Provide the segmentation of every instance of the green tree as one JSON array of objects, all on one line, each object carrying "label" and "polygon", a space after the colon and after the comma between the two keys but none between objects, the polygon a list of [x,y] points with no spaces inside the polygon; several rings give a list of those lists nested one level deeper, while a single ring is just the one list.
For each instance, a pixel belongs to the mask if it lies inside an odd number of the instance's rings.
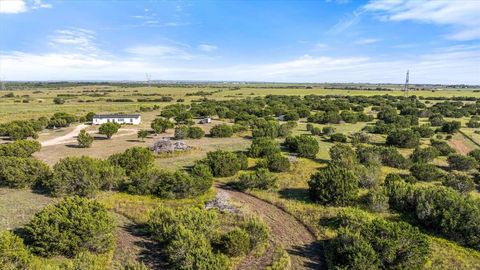
[{"label": "green tree", "polygon": [[167,119],[161,118],[157,118],[151,122],[151,128],[154,130],[155,134],[164,133],[166,130],[174,127],[174,123],[171,122]]},{"label": "green tree", "polygon": [[267,137],[260,137],[258,138],[254,138],[248,152],[249,156],[254,158],[258,157],[262,157],[269,156],[280,153],[280,147],[279,143],[272,139]]},{"label": "green tree", "polygon": [[142,129],[143,130],[139,130],[137,133],[137,137],[141,139],[143,143],[145,139],[148,135],[148,130]]},{"label": "green tree", "polygon": [[309,183],[309,192],[312,199],[322,204],[343,206],[348,205],[357,199],[358,187],[359,183],[353,172],[345,168],[344,168],[331,165],[326,168],[322,169],[311,176]]},{"label": "green tree", "polygon": [[184,139],[188,139],[189,127],[185,125],[180,125],[176,127],[175,126],[174,137],[175,139],[179,140]]},{"label": "green tree", "polygon": [[289,170],[290,168],[290,162],[288,158],[283,156],[279,153],[267,156],[266,160],[268,169],[273,172],[285,172]]},{"label": "green tree", "polygon": [[99,133],[102,134],[106,135],[109,140],[113,135],[117,133],[120,127],[120,124],[111,122],[110,122],[102,124],[99,128]]},{"label": "green tree", "polygon": [[65,100],[59,97],[55,97],[53,100],[54,103],[58,105],[60,105],[65,103]]},{"label": "green tree", "polygon": [[420,136],[415,132],[410,129],[398,129],[400,130],[395,130],[390,132],[387,137],[386,142],[387,145],[396,146],[396,147],[405,148],[414,148],[418,146],[420,142]]},{"label": "green tree", "polygon": [[77,138],[78,143],[79,147],[84,148],[88,148],[92,145],[94,138],[90,134],[89,135],[85,129],[82,129],[78,135]]}]

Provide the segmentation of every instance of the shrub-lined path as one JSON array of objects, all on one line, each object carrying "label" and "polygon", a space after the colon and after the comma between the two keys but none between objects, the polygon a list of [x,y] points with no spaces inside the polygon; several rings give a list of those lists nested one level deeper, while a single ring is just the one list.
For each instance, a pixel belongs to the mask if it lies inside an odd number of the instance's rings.
[{"label": "shrub-lined path", "polygon": [[282,244],[291,257],[292,269],[325,269],[324,264],[321,258],[322,250],[320,245],[316,240],[315,236],[300,222],[294,217],[276,206],[248,194],[230,189],[220,184],[216,184],[216,188],[227,193],[231,199],[247,207],[254,213],[263,219],[270,228],[273,236],[276,240]]}]

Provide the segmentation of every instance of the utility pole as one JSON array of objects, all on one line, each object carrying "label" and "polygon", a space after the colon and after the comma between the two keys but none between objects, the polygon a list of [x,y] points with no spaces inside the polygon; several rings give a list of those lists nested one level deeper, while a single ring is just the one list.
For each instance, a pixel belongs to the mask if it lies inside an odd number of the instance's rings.
[{"label": "utility pole", "polygon": [[149,90],[151,86],[151,74],[147,73],[145,73],[146,77],[146,80],[148,87]]},{"label": "utility pole", "polygon": [[409,70],[407,70],[406,74],[406,78],[404,88],[403,90],[406,97],[407,96],[409,95]]}]

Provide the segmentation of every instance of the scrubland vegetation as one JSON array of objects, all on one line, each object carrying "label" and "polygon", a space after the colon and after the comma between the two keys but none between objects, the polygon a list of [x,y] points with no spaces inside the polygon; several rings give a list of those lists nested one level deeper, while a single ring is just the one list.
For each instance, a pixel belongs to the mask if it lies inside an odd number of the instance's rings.
[{"label": "scrubland vegetation", "polygon": [[[404,97],[395,92],[330,90],[327,96],[323,89],[299,89],[239,87],[191,88],[186,86],[151,89],[133,87],[79,85],[57,89],[47,88],[36,94],[34,88],[15,91],[2,97],[2,122],[0,126],[0,190],[5,199],[21,192],[47,198],[46,206],[33,212],[13,227],[0,227],[0,263],[10,269],[245,269],[253,267],[268,269],[307,268],[348,269],[477,269],[480,264],[480,218],[479,183],[480,141],[475,137],[480,111],[480,101],[478,92],[418,91],[418,96]],[[261,199],[270,207],[280,207],[314,240],[294,252],[281,246],[287,242],[270,231],[295,223],[263,221],[246,201],[236,200],[233,189]],[[45,140],[71,126],[92,121],[94,112],[141,112],[143,122],[138,128],[111,123],[79,130],[73,144],[48,145]],[[163,136],[195,146],[191,150],[164,156],[154,153],[148,146]],[[31,100],[37,95],[43,106],[33,106],[36,116],[22,119],[8,108],[28,92]],[[0,204],[0,219],[14,218],[16,210]],[[119,226],[119,216],[128,220],[131,228]],[[138,250],[123,258],[118,253],[131,248]],[[201,125],[196,122],[207,117],[213,118],[213,123]],[[69,155],[69,147],[79,151],[80,155]],[[125,129],[134,129],[130,135],[121,136]],[[135,241],[145,241],[141,247],[135,247]],[[305,254],[304,258],[295,258],[295,252]],[[62,152],[53,157],[45,153]],[[223,198],[220,194],[230,194],[231,198]],[[140,256],[141,251],[151,256]]]}]

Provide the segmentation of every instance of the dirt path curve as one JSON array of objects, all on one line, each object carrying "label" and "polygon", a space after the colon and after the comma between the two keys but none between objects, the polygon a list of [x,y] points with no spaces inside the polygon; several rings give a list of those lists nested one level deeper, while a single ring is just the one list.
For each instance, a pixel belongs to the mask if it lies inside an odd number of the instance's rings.
[{"label": "dirt path curve", "polygon": [[292,269],[325,269],[324,265],[320,257],[322,250],[320,244],[317,243],[314,235],[300,222],[294,217],[277,207],[269,203],[242,192],[236,191],[217,183],[216,188],[227,193],[231,199],[248,207],[254,213],[261,217],[271,229],[273,237],[283,245],[291,257]]},{"label": "dirt path curve", "polygon": [[62,136],[57,137],[43,142],[41,142],[42,147],[56,145],[60,144],[64,144],[72,141],[72,139],[78,135],[81,130],[87,128],[88,126],[89,125],[81,124],[77,126],[72,130],[72,131]]},{"label": "dirt path curve", "polygon": [[[57,137],[43,142],[41,142],[42,147],[49,146],[53,146],[55,145],[71,143],[76,141],[76,138],[82,129],[89,127],[89,125],[81,124],[77,126],[72,130],[72,131],[62,136]],[[114,135],[115,138],[119,137],[128,136],[138,133],[138,129],[132,128],[120,128],[118,133]],[[89,134],[94,134],[97,132],[95,131],[88,131]]]}]

